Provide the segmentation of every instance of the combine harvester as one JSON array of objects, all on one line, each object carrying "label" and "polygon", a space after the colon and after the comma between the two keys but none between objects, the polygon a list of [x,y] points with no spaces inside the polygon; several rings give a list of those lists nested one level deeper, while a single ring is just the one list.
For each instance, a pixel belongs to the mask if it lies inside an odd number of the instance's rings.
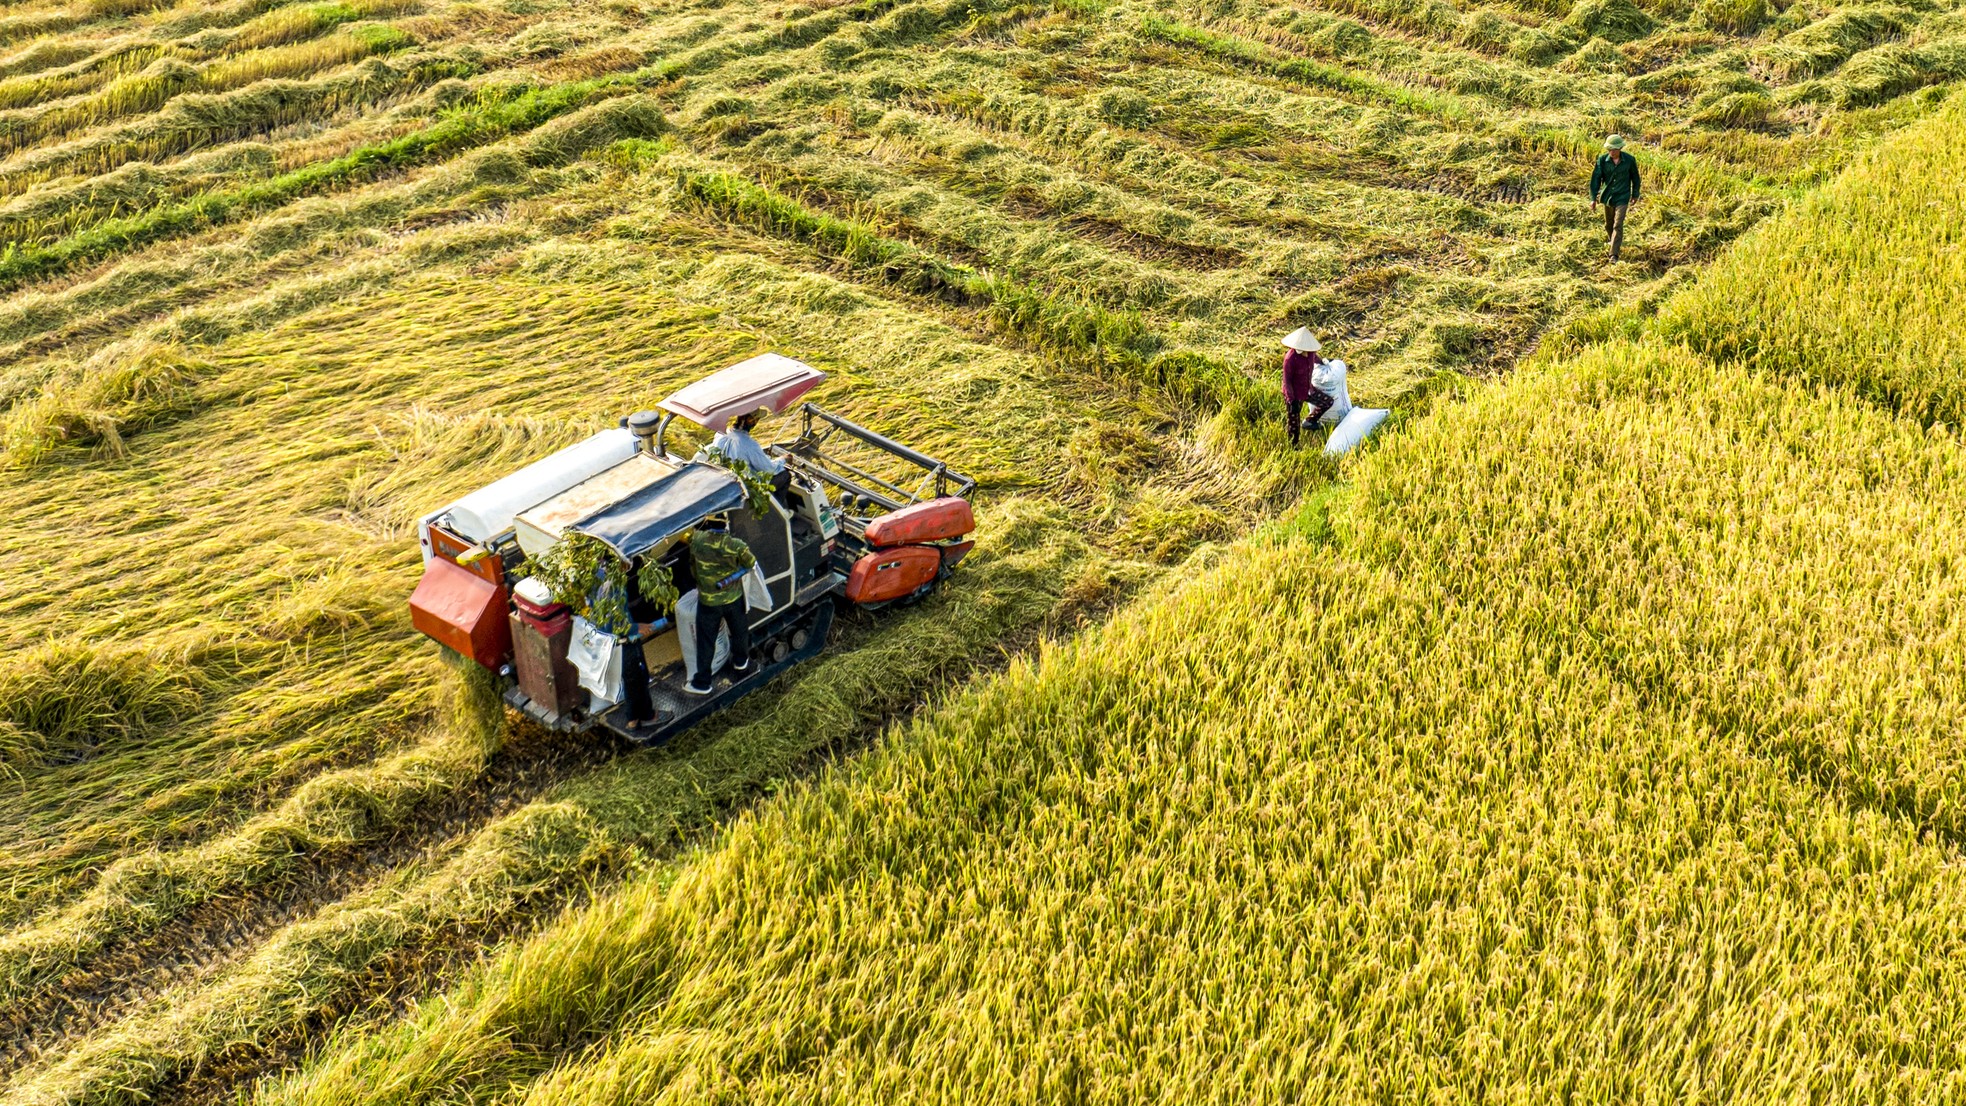
[{"label": "combine harvester", "polygon": [[[688,459],[669,450],[677,419],[714,433],[747,412],[784,413],[825,377],[823,373],[789,357],[766,353],[706,377],[609,430],[553,454],[422,518],[419,529],[425,570],[410,602],[415,628],[498,675],[508,704],[559,731],[603,728],[635,741],[663,740],[739,699],[825,647],[837,604],[871,608],[913,601],[932,591],[970,551],[973,481],[936,460],[805,402],[800,437],[768,448],[786,467],[765,510],[754,511],[739,476],[697,454]],[[707,698],[682,694],[692,630],[674,611],[631,611],[642,625],[639,639],[607,632],[556,602],[540,581],[520,578],[520,566],[574,533],[600,540],[630,573],[647,562],[668,567],[684,612],[695,609],[695,582],[686,537],[715,514],[728,517],[730,532],[747,542],[758,563],[745,613],[751,619],[754,665],[741,679],[720,674]],[[621,650],[642,648],[659,725],[630,733]],[[716,645],[719,659],[727,652],[728,633]]]}]

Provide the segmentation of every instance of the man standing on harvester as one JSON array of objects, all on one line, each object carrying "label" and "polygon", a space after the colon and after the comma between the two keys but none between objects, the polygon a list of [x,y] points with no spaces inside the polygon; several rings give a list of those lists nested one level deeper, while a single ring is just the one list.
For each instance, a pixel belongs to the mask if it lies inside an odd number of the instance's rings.
[{"label": "man standing on harvester", "polygon": [[1607,139],[1605,152],[1598,157],[1590,182],[1590,193],[1593,211],[1601,201],[1605,209],[1605,229],[1609,242],[1611,262],[1618,261],[1628,207],[1639,199],[1641,190],[1640,174],[1635,159],[1625,151],[1626,140],[1621,135],[1613,134]]},{"label": "man standing on harvester", "polygon": [[740,462],[754,471],[770,478],[773,492],[782,496],[790,487],[791,477],[782,458],[773,457],[756,439],[752,433],[759,421],[769,413],[765,407],[733,418],[725,429],[714,436],[710,449],[723,456],[725,463]]},{"label": "man standing on harvester", "polygon": [[711,515],[690,536],[689,541],[698,588],[698,604],[694,628],[695,674],[685,682],[684,691],[698,696],[711,694],[716,637],[720,624],[729,626],[730,672],[740,680],[752,671],[749,621],[743,581],[756,562],[749,545],[729,532],[726,515]]}]

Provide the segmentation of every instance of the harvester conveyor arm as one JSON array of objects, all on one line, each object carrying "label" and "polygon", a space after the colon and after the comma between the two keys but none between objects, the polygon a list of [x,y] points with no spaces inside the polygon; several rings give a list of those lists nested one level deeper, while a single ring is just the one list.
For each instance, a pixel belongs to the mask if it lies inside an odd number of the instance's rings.
[{"label": "harvester conveyor arm", "polygon": [[839,458],[829,458],[815,449],[807,460],[812,467],[821,471],[828,471],[832,466],[842,469],[856,478],[879,486],[899,497],[901,502],[888,509],[919,501],[920,497],[878,476]]},{"label": "harvester conveyor arm", "polygon": [[[843,460],[823,457],[819,451],[820,443],[834,432],[842,432],[870,447],[918,466],[933,480],[936,495],[948,494],[947,484],[954,482],[956,495],[967,497],[977,485],[974,479],[951,469],[944,463],[848,420],[832,414],[810,402],[801,406],[805,421],[804,431],[798,440],[783,448],[790,458],[815,475],[845,489],[879,502],[890,510],[920,501],[920,497]],[[892,502],[887,495],[872,492],[861,480],[872,482],[901,498]],[[827,465],[837,465],[853,473],[851,477],[833,471]],[[826,428],[815,434],[815,421]]]},{"label": "harvester conveyor arm", "polygon": [[[789,461],[800,470],[841,490],[880,505],[884,510],[897,510],[908,505],[915,500],[896,501],[883,494],[868,488],[849,478],[794,455]],[[845,520],[857,527],[858,523],[849,516]]]}]

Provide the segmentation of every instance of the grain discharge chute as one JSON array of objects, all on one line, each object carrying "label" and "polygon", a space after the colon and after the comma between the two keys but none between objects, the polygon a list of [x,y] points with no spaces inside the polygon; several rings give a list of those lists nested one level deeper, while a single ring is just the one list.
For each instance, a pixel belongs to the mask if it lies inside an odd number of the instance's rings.
[{"label": "grain discharge chute", "polygon": [[[566,730],[605,728],[637,741],[660,740],[686,728],[825,649],[837,606],[876,608],[918,600],[939,585],[971,550],[973,481],[939,461],[802,400],[825,374],[789,357],[766,353],[706,377],[609,429],[532,464],[423,517],[418,530],[426,569],[409,603],[415,628],[498,675],[509,703],[545,725]],[[682,694],[694,663],[692,612],[698,599],[688,536],[711,518],[723,518],[756,558],[743,610],[752,638],[750,672],[716,676],[706,697]],[[715,451],[690,447],[687,438],[720,432],[739,416],[791,414],[801,419],[798,437],[765,448],[778,474],[738,473]],[[592,602],[570,602],[527,571],[570,539],[600,546]],[[641,650],[656,724],[639,730],[628,726],[627,649]],[[675,599],[664,609],[618,583],[647,570],[672,584]],[[609,616],[598,598],[611,586],[629,595]],[[716,641],[714,669],[721,669],[729,646],[726,632]]]}]

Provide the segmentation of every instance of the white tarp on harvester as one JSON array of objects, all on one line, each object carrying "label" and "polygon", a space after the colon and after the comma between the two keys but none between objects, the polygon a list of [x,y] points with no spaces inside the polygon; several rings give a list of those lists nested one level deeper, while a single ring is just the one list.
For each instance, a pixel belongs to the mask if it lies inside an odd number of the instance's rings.
[{"label": "white tarp on harvester", "polygon": [[[598,433],[587,439],[558,451],[466,496],[423,519],[427,523],[448,514],[452,530],[469,541],[484,543],[513,525],[515,516],[636,455],[637,442],[632,432],[618,427]],[[425,533],[424,556],[427,561],[431,553]]]}]

